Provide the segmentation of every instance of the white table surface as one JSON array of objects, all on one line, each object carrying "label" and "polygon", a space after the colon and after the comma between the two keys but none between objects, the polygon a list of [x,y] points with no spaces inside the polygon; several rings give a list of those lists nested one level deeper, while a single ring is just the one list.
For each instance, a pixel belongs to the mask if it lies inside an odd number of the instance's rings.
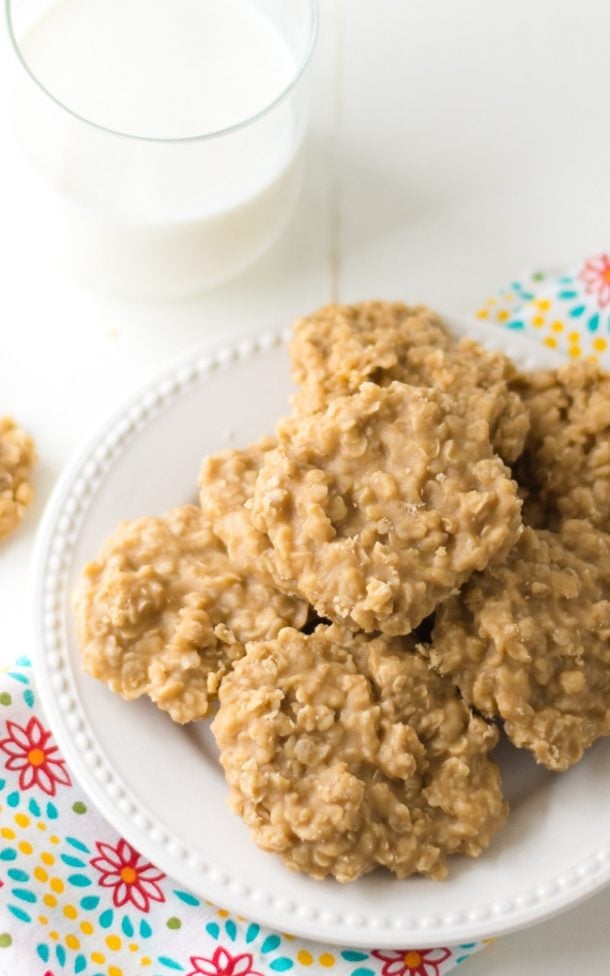
[{"label": "white table surface", "polygon": [[[525,267],[566,264],[610,245],[610,70],[608,66],[610,7],[604,0],[343,0],[323,0],[322,30],[316,60],[308,177],[299,208],[279,243],[240,278],[196,301],[156,307],[101,300],[52,269],[53,229],[39,221],[45,197],[14,146],[9,115],[12,56],[5,33],[0,31],[0,412],[12,412],[36,436],[42,461],[36,475],[37,501],[21,529],[0,548],[0,664],[30,649],[27,576],[37,521],[56,477],[79,441],[128,393],[164,362],[209,336],[284,322],[333,298],[401,297],[465,311]],[[602,974],[610,970],[610,891],[553,921],[502,939],[461,968],[471,976]]]}]

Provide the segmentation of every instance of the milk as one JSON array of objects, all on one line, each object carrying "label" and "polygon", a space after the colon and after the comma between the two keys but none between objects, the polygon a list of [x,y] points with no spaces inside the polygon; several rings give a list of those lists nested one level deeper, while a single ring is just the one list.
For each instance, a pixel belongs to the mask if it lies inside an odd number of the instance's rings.
[{"label": "milk", "polygon": [[235,273],[266,247],[283,226],[298,193],[301,178],[302,110],[294,92],[271,111],[263,111],[288,88],[298,69],[298,53],[259,4],[245,0],[55,0],[35,18],[18,40],[23,59],[48,96],[22,71],[16,115],[21,140],[35,166],[49,178],[56,191],[62,219],[62,247],[83,277],[97,286],[138,297],[173,298],[201,290]]}]

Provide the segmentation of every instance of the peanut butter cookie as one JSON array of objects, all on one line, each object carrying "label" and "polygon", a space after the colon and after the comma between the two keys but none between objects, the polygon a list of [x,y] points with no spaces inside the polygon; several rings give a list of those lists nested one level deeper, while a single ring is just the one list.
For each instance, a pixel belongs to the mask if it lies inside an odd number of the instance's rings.
[{"label": "peanut butter cookie", "polygon": [[365,383],[356,395],[333,399],[324,413],[285,420],[278,428],[278,447],[267,452],[253,491],[252,514],[254,526],[269,537],[273,549],[270,567],[278,588],[305,598],[322,616],[351,628],[394,634],[407,634],[474,571],[484,569],[490,560],[503,558],[520,535],[520,500],[501,460],[491,452],[486,421],[467,421],[455,411],[455,401],[445,394],[396,382],[385,388]]},{"label": "peanut butter cookie", "polygon": [[431,386],[457,396],[463,412],[489,422],[492,445],[506,462],[513,462],[521,452],[529,423],[527,412],[519,396],[510,388],[517,375],[513,362],[501,353],[487,351],[470,339],[455,341],[435,313],[423,306],[410,307],[398,302],[369,301],[354,305],[330,305],[296,322],[290,348],[295,382],[300,388],[293,400],[297,413],[310,413],[321,410],[335,397],[356,393],[363,382],[368,381],[384,386],[396,380],[416,386]]},{"label": "peanut butter cookie", "polygon": [[9,534],[19,523],[33,498],[33,490],[29,480],[35,460],[35,448],[33,440],[9,417],[2,417],[0,421],[0,538]]},{"label": "peanut butter cookie", "polygon": [[536,527],[557,528],[563,518],[583,518],[604,531],[610,531],[610,375],[594,363],[574,362],[553,370],[533,372],[522,377],[518,387],[530,412],[531,424],[523,455],[515,468],[516,476],[529,492],[524,510],[528,522]]},{"label": "peanut butter cookie", "polygon": [[461,592],[438,608],[432,638],[431,661],[438,670],[454,679],[466,701],[487,716],[503,718],[505,731],[515,745],[530,750],[538,762],[558,772],[577,762],[595,739],[610,732],[610,537],[581,520],[568,520],[556,532],[527,528],[504,562],[472,577]]},{"label": "peanut butter cookie", "polygon": [[129,701],[146,694],[177,722],[184,723],[205,716],[223,676],[243,653],[246,640],[272,638],[286,625],[302,626],[307,618],[307,605],[281,594],[253,578],[234,570],[224,547],[197,506],[173,508],[164,518],[145,517],[121,524],[107,542],[98,560],[87,565],[75,596],[79,641],[85,669]]},{"label": "peanut butter cookie", "polygon": [[204,459],[200,470],[199,483],[201,508],[213,527],[214,531],[224,543],[232,563],[238,570],[255,575],[266,582],[273,584],[273,578],[269,565],[271,545],[266,534],[254,526],[251,515],[251,501],[257,476],[267,454],[278,445],[274,437],[265,437],[243,450],[226,449]]},{"label": "peanut butter cookie", "polygon": [[447,875],[447,854],[479,855],[506,819],[507,806],[502,796],[499,771],[488,755],[499,737],[496,729],[469,711],[449,681],[433,674],[408,638],[368,638],[334,626],[320,626],[308,636],[286,627],[275,640],[249,644],[247,653],[221,685],[219,710],[212,725],[230,790],[229,805],[248,824],[254,841],[263,849],[278,853],[288,866],[319,879],[331,875],[341,882],[351,881],[381,865],[401,879],[417,872],[437,879]]}]

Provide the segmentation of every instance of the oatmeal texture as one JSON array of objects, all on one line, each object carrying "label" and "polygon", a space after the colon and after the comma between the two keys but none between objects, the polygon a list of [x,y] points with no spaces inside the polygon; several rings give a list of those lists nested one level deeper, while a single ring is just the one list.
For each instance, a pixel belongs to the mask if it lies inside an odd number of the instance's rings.
[{"label": "oatmeal texture", "polygon": [[354,305],[329,305],[295,322],[290,349],[293,378],[299,389],[293,400],[298,412],[311,413],[324,410],[330,400],[357,392],[362,383],[368,381],[386,385],[394,379],[403,379],[399,372],[412,366],[415,372],[420,364],[421,350],[450,349],[451,338],[436,314],[423,306],[410,307],[400,302],[369,301]]},{"label": "oatmeal texture", "polygon": [[19,523],[33,498],[33,489],[30,483],[31,472],[36,459],[34,441],[9,417],[0,417],[0,539],[8,535]]},{"label": "oatmeal texture", "polygon": [[255,485],[251,516],[256,527],[267,534],[273,546],[271,567],[278,587],[307,599],[321,616],[355,629],[393,634],[408,633],[475,570],[483,570],[491,559],[502,559],[521,533],[520,502],[502,461],[491,452],[486,421],[468,422],[454,412],[454,401],[446,395],[396,382],[385,388],[365,383],[358,394],[333,400],[324,413],[286,420],[278,426],[278,448],[267,453]]},{"label": "oatmeal texture", "polygon": [[247,654],[223,682],[220,692],[220,707],[212,725],[230,790],[229,805],[246,822],[257,845],[280,855],[288,866],[320,879],[330,875],[345,883],[382,865],[402,879],[416,872],[438,879],[447,874],[447,854],[480,855],[504,820],[507,812],[498,769],[488,754],[497,741],[498,731],[468,710],[449,681],[433,673],[408,639],[359,636],[336,626],[320,626],[308,636],[286,627],[274,640],[249,644]]},{"label": "oatmeal texture", "polygon": [[502,717],[506,733],[515,745],[529,749],[540,763],[558,772],[579,761],[585,749],[599,736],[610,733],[610,537],[581,520],[567,520],[557,532],[527,528],[504,562],[472,577],[460,594],[438,608],[432,639],[431,660],[434,666],[455,681],[466,701],[485,715]]},{"label": "oatmeal texture", "polygon": [[215,532],[226,546],[230,559],[237,569],[247,573],[252,573],[270,584],[274,581],[269,565],[271,546],[267,535],[253,524],[250,508],[255,482],[266,455],[278,445],[274,437],[265,437],[243,450],[226,449],[204,459],[200,468],[199,484],[201,509],[210,521]]},{"label": "oatmeal texture", "polygon": [[172,509],[164,518],[145,517],[121,524],[107,542],[98,560],[87,565],[75,596],[79,642],[86,671],[129,701],[146,694],[177,722],[184,723],[205,716],[223,678],[234,662],[245,653],[244,645],[247,640],[272,638],[288,623],[300,628],[307,618],[307,606],[234,569],[222,544],[197,506],[188,505]]},{"label": "oatmeal texture", "polygon": [[531,373],[522,377],[519,387],[531,415],[531,426],[523,455],[516,467],[516,476],[528,491],[525,509],[527,521],[536,527],[557,528],[563,518],[583,518],[604,531],[610,531],[610,375],[594,363],[574,362],[556,369]]},{"label": "oatmeal texture", "polygon": [[522,450],[529,423],[528,414],[519,395],[511,387],[518,374],[509,358],[498,352],[489,352],[470,339],[455,341],[434,311],[422,306],[410,307],[398,302],[371,301],[353,305],[330,305],[296,322],[290,349],[295,383],[301,388],[293,399],[296,413],[310,413],[323,410],[331,399],[357,392],[363,382],[370,381],[385,386],[396,380],[416,386],[431,386],[456,395],[463,413],[489,422],[491,440],[495,449],[508,463],[516,460]]}]

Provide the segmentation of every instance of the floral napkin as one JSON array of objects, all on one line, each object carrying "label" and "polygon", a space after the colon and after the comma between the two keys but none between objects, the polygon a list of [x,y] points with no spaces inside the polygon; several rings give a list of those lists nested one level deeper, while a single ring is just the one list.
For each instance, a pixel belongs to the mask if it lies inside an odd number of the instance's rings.
[{"label": "floral napkin", "polygon": [[552,272],[534,271],[514,280],[508,287],[488,298],[476,312],[478,318],[502,325],[509,329],[525,332],[549,348],[554,349],[573,359],[578,358],[600,361],[606,368],[610,362],[610,255],[602,254],[587,259],[577,268],[567,272]]},{"label": "floral napkin", "polygon": [[[37,704],[29,661],[21,657],[13,668],[0,676],[0,976],[54,976],[83,973],[89,976],[272,976],[283,973],[307,976],[443,976],[483,946],[479,941],[452,947],[377,949],[366,950],[322,945],[270,930],[215,906],[181,888],[134,849],[107,824],[80,791],[56,745]],[[524,332],[573,358],[582,357],[610,361],[610,257],[603,255],[588,259],[581,267],[566,273],[530,272],[487,300],[477,311],[479,318]]]}]

